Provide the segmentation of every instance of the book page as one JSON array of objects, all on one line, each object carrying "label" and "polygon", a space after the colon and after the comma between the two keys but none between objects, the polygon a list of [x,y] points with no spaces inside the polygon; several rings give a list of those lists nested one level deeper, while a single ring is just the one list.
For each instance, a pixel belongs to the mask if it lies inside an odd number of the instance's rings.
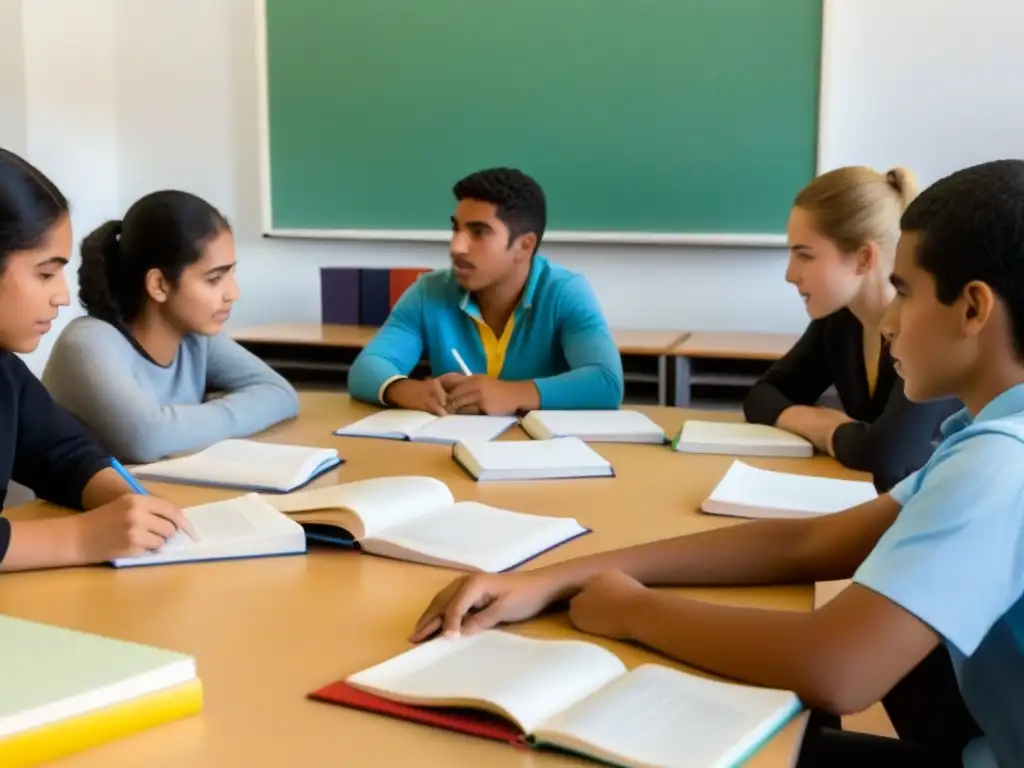
[{"label": "book page", "polygon": [[809,457],[813,452],[813,445],[805,438],[775,427],[760,424],[688,420],[683,425],[679,438],[680,442],[698,443],[702,444],[755,447],[784,447],[804,449]]},{"label": "book page", "polygon": [[721,514],[743,514],[749,511],[753,516],[768,515],[772,509],[794,515],[826,514],[845,510],[876,498],[877,492],[871,483],[785,473],[759,469],[738,461],[734,461],[705,504],[705,511],[714,511]]},{"label": "book page", "polygon": [[455,500],[447,486],[435,478],[423,476],[395,476],[375,478],[293,493],[277,497],[267,497],[267,502],[281,512],[292,513],[322,510],[346,510],[357,518],[358,530],[349,530],[357,539],[378,535],[391,527],[432,511],[452,504]]},{"label": "book page", "polygon": [[246,542],[294,536],[299,525],[275,509],[257,494],[252,493],[230,499],[187,508],[182,510],[199,538],[195,541],[182,531],[178,531],[168,539],[160,549],[134,557],[117,558],[114,562],[120,565],[141,564],[150,559],[174,559],[177,554],[196,551],[237,552]]},{"label": "book page", "polygon": [[461,502],[394,526],[386,530],[375,540],[364,543],[364,548],[370,552],[423,562],[455,565],[469,569],[490,572],[499,572],[512,567],[560,543],[583,533],[586,529],[573,519],[524,514],[496,508],[475,502]]},{"label": "book page", "polygon": [[242,439],[229,439],[217,443],[195,454],[134,467],[135,473],[142,477],[179,479],[249,487],[288,488],[300,482],[311,474],[316,467],[329,458],[338,456],[336,450],[302,446],[267,443]]},{"label": "book page", "polygon": [[504,715],[515,722],[526,734],[558,712],[589,695],[626,671],[616,656],[596,645],[579,641],[541,641],[492,630],[472,636],[431,640],[383,663],[349,677],[346,681],[352,686],[399,702],[436,706],[474,706]]},{"label": "book page", "polygon": [[411,439],[415,441],[434,442],[453,444],[461,440],[482,441],[492,440],[517,423],[516,417],[454,414],[434,420],[411,433]]},{"label": "book page", "polygon": [[567,437],[535,441],[524,441],[466,442],[461,445],[472,456],[483,471],[507,470],[522,471],[536,471],[542,473],[546,471],[609,466],[609,462],[579,438]]},{"label": "book page", "polygon": [[436,420],[436,416],[426,412],[406,409],[385,409],[377,412],[336,430],[335,435],[372,436],[406,438]]},{"label": "book page", "polygon": [[[638,411],[628,410],[538,410],[529,413],[522,421],[531,433],[537,431],[542,436],[575,436],[585,440],[594,439],[609,441],[663,442],[665,437],[663,429],[646,415]],[[532,425],[538,425],[540,430],[534,430]]]},{"label": "book page", "polygon": [[536,740],[558,745],[618,764],[672,766],[733,766],[762,743],[799,711],[800,705],[795,695],[789,692],[730,684],[699,677],[658,665],[643,665],[543,724],[535,732]]}]

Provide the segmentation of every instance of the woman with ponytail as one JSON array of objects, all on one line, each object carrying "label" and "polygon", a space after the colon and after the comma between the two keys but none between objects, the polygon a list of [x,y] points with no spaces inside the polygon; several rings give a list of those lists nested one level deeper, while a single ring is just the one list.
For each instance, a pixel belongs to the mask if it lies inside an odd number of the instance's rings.
[{"label": "woman with ponytail", "polygon": [[[88,314],[71,322],[54,346],[42,378],[55,400],[84,421],[110,453],[125,461],[144,464],[171,454],[198,450],[223,439],[248,436],[298,414],[298,396],[285,379],[222,332],[238,294],[233,237],[226,219],[206,201],[185,192],[169,190],[149,194],[132,205],[122,221],[109,221],[85,238],[80,249],[79,298]],[[209,391],[223,392],[224,396],[206,400]]]},{"label": "woman with ponytail", "polygon": [[37,169],[13,153],[0,149],[0,423],[0,508],[11,479],[30,488],[37,496],[60,506],[87,511],[79,515],[37,520],[8,520],[0,515],[0,572],[99,563],[157,548],[178,529],[192,533],[181,511],[159,497],[136,495],[113,467],[110,458],[74,418],[55,403],[17,354],[33,351],[69,298],[64,272],[73,245],[67,201],[58,188]]},{"label": "woman with ponytail", "polygon": [[[851,469],[871,472],[878,492],[884,492],[927,462],[939,437],[940,422],[960,408],[959,402],[947,400],[919,404],[908,401],[879,328],[883,315],[896,293],[890,282],[902,213],[917,193],[915,179],[902,167],[882,174],[864,166],[840,167],[817,177],[796,196],[787,228],[790,253],[786,277],[804,300],[811,323],[795,346],[764,375],[748,394],[743,408],[748,421],[776,426],[804,437]],[[820,397],[833,385],[843,408],[842,412],[817,405]]]}]

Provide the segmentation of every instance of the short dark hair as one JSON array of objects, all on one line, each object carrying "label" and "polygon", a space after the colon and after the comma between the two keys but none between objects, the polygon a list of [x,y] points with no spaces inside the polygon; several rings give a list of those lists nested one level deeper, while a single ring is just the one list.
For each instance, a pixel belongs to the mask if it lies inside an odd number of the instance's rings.
[{"label": "short dark hair", "polygon": [[458,181],[452,189],[456,200],[473,199],[496,205],[497,216],[509,230],[509,245],[521,235],[532,232],[538,237],[535,253],[543,237],[546,226],[546,202],[543,190],[533,178],[516,169],[504,167],[498,167],[478,171]]},{"label": "short dark hair", "polygon": [[998,160],[966,168],[947,176],[926,189],[914,200],[902,216],[901,229],[905,232],[917,232],[920,237],[916,262],[934,278],[938,301],[948,305],[954,302],[969,282],[978,281],[986,283],[1004,304],[1010,320],[1013,346],[1019,359],[1024,359],[1024,160]]},{"label": "short dark hair", "polygon": [[7,257],[14,252],[33,249],[39,246],[55,223],[69,211],[69,203],[54,183],[40,171],[24,159],[10,151],[0,148],[0,271],[6,263]]},{"label": "short dark hair", "polygon": [[108,221],[86,237],[81,244],[81,265],[79,269],[79,300],[89,315],[112,322],[129,322],[140,314],[146,302],[145,277],[155,267],[173,284],[179,280],[184,269],[202,258],[202,247],[215,236],[230,229],[226,218],[209,203],[193,194],[176,190],[163,190],[144,196],[131,206],[122,220]]}]

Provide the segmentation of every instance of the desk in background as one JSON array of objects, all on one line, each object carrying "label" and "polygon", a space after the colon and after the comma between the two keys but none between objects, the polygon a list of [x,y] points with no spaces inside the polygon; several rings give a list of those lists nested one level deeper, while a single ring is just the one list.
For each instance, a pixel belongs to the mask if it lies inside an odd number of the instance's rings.
[{"label": "desk in background", "polygon": [[[492,768],[533,768],[596,765],[567,755],[523,751],[498,743],[307,700],[307,692],[406,650],[406,637],[430,598],[456,576],[457,572],[345,551],[315,548],[306,556],[165,566],[122,571],[102,566],[2,575],[1,613],[194,654],[207,695],[203,715],[157,728],[59,761],[60,768],[139,766],[150,768],[276,768],[280,766],[418,766],[486,765]],[[266,431],[260,438],[278,442],[337,447],[348,462],[318,480],[313,487],[384,475],[421,474],[441,478],[459,500],[475,500],[526,512],[572,515],[594,532],[540,556],[529,568],[595,552],[743,522],[696,511],[731,462],[732,457],[673,453],[667,446],[595,444],[595,448],[613,463],[618,477],[546,482],[476,484],[456,467],[446,446],[332,436],[332,430],[374,411],[340,393],[303,391],[300,418]],[[811,585],[752,588],[684,589],[683,593],[711,601],[786,610],[811,610]],[[586,639],[611,649],[631,668],[644,662],[675,663],[641,647],[582,635],[571,627],[565,615],[557,613],[507,628],[533,637]],[[798,717],[748,763],[748,768],[793,766],[806,721]],[[812,459],[746,459],[757,467],[863,479],[820,455]],[[237,491],[147,483],[148,488],[183,506],[229,497]],[[738,415],[638,407],[672,434],[686,418],[738,419]],[[14,519],[53,514],[44,504],[36,503],[8,511]],[[501,439],[526,439],[518,429]]]}]

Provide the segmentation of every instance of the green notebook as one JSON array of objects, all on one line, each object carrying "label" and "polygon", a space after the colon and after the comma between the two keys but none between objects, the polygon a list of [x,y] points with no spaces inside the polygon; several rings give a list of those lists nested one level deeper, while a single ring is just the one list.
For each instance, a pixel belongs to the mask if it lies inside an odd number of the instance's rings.
[{"label": "green notebook", "polygon": [[188,655],[0,615],[0,739],[192,681],[197,677],[194,659]]}]

